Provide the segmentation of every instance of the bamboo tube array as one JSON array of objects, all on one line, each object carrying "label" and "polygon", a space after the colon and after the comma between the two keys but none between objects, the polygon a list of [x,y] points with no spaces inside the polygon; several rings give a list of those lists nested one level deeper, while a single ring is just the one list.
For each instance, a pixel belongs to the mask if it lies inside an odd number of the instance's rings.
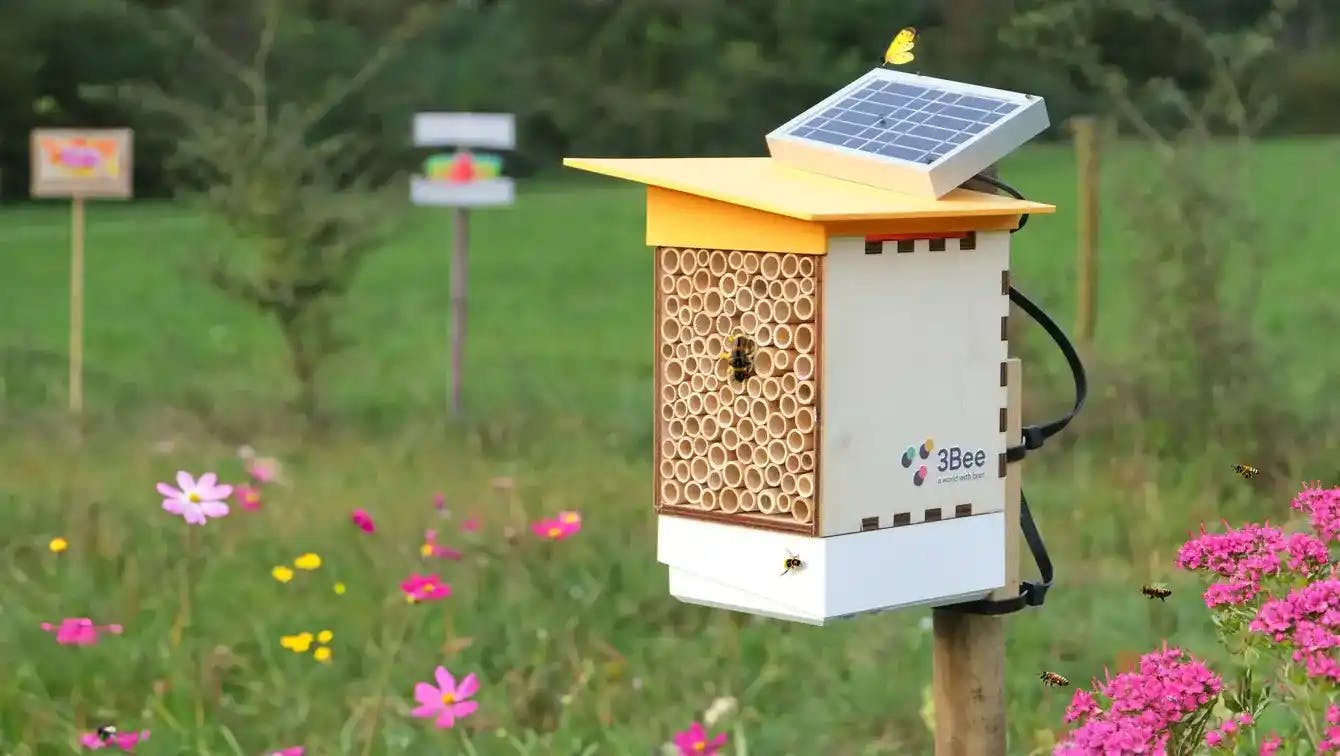
[{"label": "bamboo tube array", "polygon": [[[757,527],[814,525],[817,430],[817,261],[805,255],[719,250],[658,248],[657,292],[660,320],[656,325],[659,390],[658,496],[660,505],[711,513]],[[753,375],[737,382],[723,352],[731,352],[737,332],[754,341]]]}]

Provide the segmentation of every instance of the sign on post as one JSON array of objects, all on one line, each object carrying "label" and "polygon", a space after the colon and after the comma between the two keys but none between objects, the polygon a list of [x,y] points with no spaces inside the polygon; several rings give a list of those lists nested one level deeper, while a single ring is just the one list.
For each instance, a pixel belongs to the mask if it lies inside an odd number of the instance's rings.
[{"label": "sign on post", "polygon": [[514,201],[514,186],[511,179],[501,174],[501,156],[486,152],[476,152],[473,148],[509,150],[515,147],[515,119],[512,114],[492,113],[419,113],[414,117],[413,130],[414,145],[420,147],[453,146],[456,152],[434,154],[425,161],[423,174],[411,177],[410,194],[414,205],[454,207],[450,295],[450,349],[449,404],[453,415],[460,412],[466,309],[468,241],[468,208],[511,205]]},{"label": "sign on post", "polygon": [[30,136],[30,195],[37,198],[70,198],[72,203],[70,287],[69,382],[69,410],[78,415],[82,410],[84,219],[84,198],[128,199],[132,193],[132,131],[128,129],[35,129]]}]

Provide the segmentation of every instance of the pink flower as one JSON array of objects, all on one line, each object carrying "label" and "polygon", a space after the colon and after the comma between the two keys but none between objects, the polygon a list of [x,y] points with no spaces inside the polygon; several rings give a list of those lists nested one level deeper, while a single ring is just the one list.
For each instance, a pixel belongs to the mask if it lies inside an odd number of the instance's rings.
[{"label": "pink flower", "polygon": [[217,483],[217,477],[213,472],[202,474],[198,480],[185,471],[178,471],[176,477],[179,489],[162,482],[157,484],[157,490],[164,498],[162,506],[165,511],[182,517],[189,524],[204,525],[209,518],[218,518],[226,516],[229,512],[229,506],[223,501],[231,495],[233,489],[229,485]]},{"label": "pink flower", "polygon": [[440,577],[436,574],[425,576],[413,572],[410,577],[401,583],[400,587],[408,602],[413,603],[443,599],[451,595],[451,590],[449,585],[442,582]]},{"label": "pink flower", "polygon": [[305,750],[304,746],[294,746],[270,752],[267,756],[304,756]]},{"label": "pink flower", "polygon": [[1340,488],[1322,489],[1319,484],[1314,483],[1304,486],[1291,502],[1290,506],[1309,515],[1310,523],[1314,531],[1325,541],[1335,541],[1340,537]]},{"label": "pink flower", "polygon": [[142,730],[138,732],[125,732],[112,735],[105,740],[96,732],[86,733],[80,736],[80,742],[85,748],[96,750],[108,747],[117,747],[126,752],[132,752],[139,743],[148,739],[150,734],[149,730]]},{"label": "pink flower", "polygon": [[369,514],[363,509],[359,508],[354,510],[351,517],[354,524],[366,533],[371,533],[375,531],[375,525]]},{"label": "pink flower", "polygon": [[54,633],[57,643],[61,645],[72,645],[85,646],[97,643],[100,633],[120,634],[123,630],[120,624],[96,625],[88,618],[66,618],[57,626],[47,622],[41,623],[40,627],[45,631]]},{"label": "pink flower", "polygon": [[430,529],[425,531],[425,542],[421,545],[420,550],[421,556],[426,558],[433,557],[455,560],[459,560],[463,557],[462,553],[449,547],[443,546],[437,543],[435,530]]},{"label": "pink flower", "polygon": [[564,511],[552,519],[543,519],[533,523],[531,527],[533,532],[540,537],[551,540],[563,540],[580,531],[581,527],[581,516],[574,512]]},{"label": "pink flower", "polygon": [[1176,562],[1183,569],[1207,572],[1225,579],[1209,586],[1204,595],[1207,607],[1244,604],[1256,598],[1263,590],[1261,581],[1267,577],[1296,575],[1313,576],[1328,564],[1327,550],[1324,542],[1309,534],[1297,533],[1287,535],[1277,528],[1249,523],[1241,528],[1218,534],[1205,533],[1203,526],[1199,535],[1189,540],[1179,549]]},{"label": "pink flower", "polygon": [[436,510],[441,511],[446,508],[446,499],[444,494],[440,492],[433,495],[433,505]]},{"label": "pink flower", "polygon": [[475,711],[478,706],[477,702],[467,700],[476,693],[479,687],[478,680],[472,672],[457,684],[452,674],[443,665],[435,668],[436,687],[424,681],[417,683],[414,692],[415,700],[420,705],[411,711],[411,715],[418,718],[437,718],[435,723],[438,728],[452,728],[457,719],[466,717]]},{"label": "pink flower", "polygon": [[1065,713],[1064,722],[1070,723],[1092,714],[1100,714],[1101,710],[1092,694],[1083,689],[1076,689],[1071,702]]},{"label": "pink flower", "polygon": [[1269,737],[1262,741],[1259,750],[1259,756],[1274,756],[1280,747],[1282,742],[1278,735],[1272,732]]},{"label": "pink flower", "polygon": [[258,484],[265,485],[279,480],[282,470],[280,463],[276,459],[265,457],[253,457],[248,462],[246,468],[248,475]]},{"label": "pink flower", "polygon": [[262,503],[260,490],[250,486],[241,485],[234,488],[233,495],[237,502],[241,505],[243,509],[250,511],[255,511],[259,509]]},{"label": "pink flower", "polygon": [[481,526],[479,518],[471,516],[462,521],[460,528],[463,532],[474,532],[479,530]]},{"label": "pink flower", "polygon": [[1210,731],[1205,736],[1205,741],[1208,746],[1215,747],[1222,743],[1223,739],[1218,731]]},{"label": "pink flower", "polygon": [[696,721],[691,724],[688,730],[676,733],[674,743],[679,749],[680,756],[716,756],[724,746],[727,738],[726,732],[720,733],[710,740],[702,724]]},{"label": "pink flower", "polygon": [[574,527],[574,533],[576,529],[580,529],[582,519],[579,512],[569,510],[565,510],[560,512],[555,516],[559,523],[567,526]]}]

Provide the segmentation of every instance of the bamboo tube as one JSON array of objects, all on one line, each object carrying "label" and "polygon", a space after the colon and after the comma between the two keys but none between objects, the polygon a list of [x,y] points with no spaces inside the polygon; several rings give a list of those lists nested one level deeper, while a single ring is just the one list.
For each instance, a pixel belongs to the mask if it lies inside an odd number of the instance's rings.
[{"label": "bamboo tube", "polygon": [[696,260],[700,268],[706,267],[710,258],[710,251],[706,249],[698,249],[696,252]]},{"label": "bamboo tube", "polygon": [[814,439],[812,434],[793,429],[787,433],[786,438],[787,447],[790,452],[797,454],[806,451],[812,450],[814,446]]},{"label": "bamboo tube", "polygon": [[710,444],[709,440],[700,435],[691,436],[691,455],[697,457],[702,457],[706,455]]},{"label": "bamboo tube", "polygon": [[740,462],[733,460],[728,460],[721,468],[721,473],[724,487],[733,488],[738,488],[741,484],[743,480],[743,467]]},{"label": "bamboo tube", "polygon": [[757,501],[755,493],[751,491],[745,490],[743,491],[737,491],[737,495],[739,503],[739,511],[746,512],[757,511]]},{"label": "bamboo tube", "polygon": [[775,253],[765,253],[760,264],[759,272],[765,279],[777,279],[781,274],[781,254]]},{"label": "bamboo tube", "polygon": [[660,250],[659,261],[661,270],[666,273],[671,274],[677,273],[679,269],[679,250],[675,248],[665,247]]},{"label": "bamboo tube", "polygon": [[699,506],[701,501],[702,487],[697,481],[688,481],[683,483],[682,488],[685,502],[691,506]]},{"label": "bamboo tube", "polygon": [[776,493],[773,489],[767,488],[757,492],[758,509],[759,513],[767,515],[776,514],[777,510],[777,506]]},{"label": "bamboo tube", "polygon": [[689,295],[685,301],[686,305],[692,310],[696,312],[702,310],[704,305],[704,294],[700,292],[695,292]]},{"label": "bamboo tube", "polygon": [[675,344],[670,341],[662,341],[660,348],[660,355],[663,361],[675,358]]},{"label": "bamboo tube", "polygon": [[814,361],[813,357],[807,354],[800,354],[795,360],[792,368],[800,380],[807,380],[812,378],[814,374]]},{"label": "bamboo tube", "polygon": [[764,399],[760,397],[752,399],[750,403],[750,409],[749,416],[752,420],[755,427],[764,426],[767,422],[773,407]]},{"label": "bamboo tube", "polygon": [[753,439],[755,445],[764,446],[770,442],[771,438],[766,423],[756,424]]},{"label": "bamboo tube", "polygon": [[689,415],[688,403],[686,399],[677,400],[671,405],[672,409],[672,419],[681,419],[681,420]]},{"label": "bamboo tube", "polygon": [[779,439],[774,439],[767,444],[767,457],[770,464],[777,465],[783,465],[788,454],[786,443]]},{"label": "bamboo tube", "polygon": [[799,263],[799,257],[795,254],[786,254],[782,256],[780,271],[782,276],[788,278],[792,278],[798,275]]},{"label": "bamboo tube", "polygon": [[773,327],[773,342],[778,349],[788,349],[792,347],[794,333],[791,326],[783,323]]},{"label": "bamboo tube", "polygon": [[690,477],[695,481],[699,483],[706,482],[710,469],[706,459],[701,457],[690,460]]},{"label": "bamboo tube", "polygon": [[776,301],[781,301],[783,296],[784,289],[782,280],[774,280],[769,282],[768,289],[769,297]]},{"label": "bamboo tube", "polygon": [[784,394],[792,394],[796,391],[799,381],[793,373],[787,373],[780,377],[781,389]]},{"label": "bamboo tube", "polygon": [[[703,376],[704,392],[715,396],[715,392],[721,381],[713,374],[708,374]],[[712,370],[714,374],[717,370],[717,366],[721,361],[717,359],[708,358],[712,363]],[[704,406],[707,407],[706,401]]]},{"label": "bamboo tube", "polygon": [[792,339],[793,347],[798,351],[802,353],[812,353],[815,346],[815,331],[813,326],[809,324],[801,324],[793,327],[792,332]]},{"label": "bamboo tube", "polygon": [[706,350],[706,338],[701,336],[695,336],[689,340],[690,353],[696,356],[704,354]]},{"label": "bamboo tube", "polygon": [[[727,406],[733,403],[736,395],[733,379],[721,383],[716,392],[721,401],[723,406]],[[717,361],[724,365],[724,361]]]},{"label": "bamboo tube", "polygon": [[713,331],[713,318],[705,313],[699,312],[693,317],[693,331],[698,335],[705,336]]},{"label": "bamboo tube", "polygon": [[714,415],[709,414],[704,416],[700,419],[700,436],[706,440],[713,441],[719,438],[721,432],[721,428],[717,423]]},{"label": "bamboo tube", "polygon": [[715,316],[714,323],[715,329],[720,332],[729,332],[732,325],[732,317],[724,313],[724,312]]},{"label": "bamboo tube", "polygon": [[780,380],[780,375],[793,368],[793,362],[796,355],[794,352],[778,349],[773,354],[773,364],[774,374],[778,375]]},{"label": "bamboo tube", "polygon": [[682,489],[678,481],[666,479],[661,481],[661,502],[672,505],[681,503],[683,500]]},{"label": "bamboo tube", "polygon": [[724,444],[719,442],[709,445],[707,456],[708,464],[715,469],[721,469],[729,460],[729,456],[728,451]]},{"label": "bamboo tube", "polygon": [[814,493],[814,488],[815,478],[813,473],[804,473],[797,476],[797,495],[803,498],[810,499]]},{"label": "bamboo tube", "polygon": [[812,296],[802,295],[794,300],[791,307],[792,313],[792,322],[808,322],[813,320],[815,315],[815,300]]},{"label": "bamboo tube", "polygon": [[716,492],[722,490],[723,484],[722,476],[718,470],[712,470],[709,474],[707,486],[709,490]]},{"label": "bamboo tube", "polygon": [[756,314],[750,310],[746,310],[741,312],[739,319],[740,330],[746,334],[752,334],[756,331],[758,324],[758,320]]},{"label": "bamboo tube", "polygon": [[785,300],[795,302],[800,296],[800,285],[798,281],[794,280],[787,280],[783,282],[782,296]]},{"label": "bamboo tube", "polygon": [[[752,438],[756,426],[748,414],[748,408],[744,414],[737,413],[738,418],[734,427],[738,435],[743,439],[747,440]],[[736,403],[736,408],[739,408],[739,399]],[[749,398],[741,397],[747,402]]]},{"label": "bamboo tube", "polygon": [[[721,403],[719,397],[708,389],[701,397],[702,410],[704,414],[715,417],[721,408]],[[705,382],[708,379],[704,378]]]},{"label": "bamboo tube", "polygon": [[[758,374],[750,377],[746,382],[746,394],[752,398],[756,398],[761,397],[762,377]],[[770,372],[771,369],[771,359],[765,360]],[[755,367],[756,373],[758,372],[758,361],[756,356],[755,363]]]},{"label": "bamboo tube", "polygon": [[729,318],[733,318],[738,314],[739,310],[734,298],[723,300],[723,304],[721,314]]},{"label": "bamboo tube", "polygon": [[783,417],[790,419],[794,418],[799,409],[799,404],[793,394],[782,394],[778,400],[778,410]]},{"label": "bamboo tube", "polygon": [[704,267],[699,269],[692,275],[692,282],[693,290],[698,293],[706,292],[711,286],[713,280],[710,271]]},{"label": "bamboo tube", "polygon": [[683,299],[687,299],[693,292],[692,282],[690,278],[686,276],[679,276],[675,282],[675,294]]},{"label": "bamboo tube", "polygon": [[661,386],[661,399],[663,404],[672,403],[676,400],[676,386],[668,384]]},{"label": "bamboo tube", "polygon": [[722,429],[723,439],[727,431],[732,431],[731,425],[734,423],[735,417],[730,406],[722,406],[714,394],[713,399],[717,402],[718,406],[714,416],[718,424]]},{"label": "bamboo tube", "polygon": [[724,251],[718,250],[714,250],[710,252],[708,260],[708,269],[713,277],[720,277],[727,271],[727,255]]},{"label": "bamboo tube", "polygon": [[[733,413],[739,418],[748,419],[750,407],[752,403],[751,398],[747,396],[740,396],[735,398],[732,404]],[[744,435],[748,435],[752,430],[748,432],[741,431]]]},{"label": "bamboo tube", "polygon": [[813,508],[810,500],[798,497],[793,500],[791,513],[793,520],[802,523],[807,523],[811,521]]},{"label": "bamboo tube", "polygon": [[676,289],[676,277],[669,275],[662,275],[659,279],[659,283],[658,287],[661,293],[667,295],[671,295],[675,293]]},{"label": "bamboo tube", "polygon": [[[698,373],[696,373],[690,377],[690,386],[692,391],[694,392],[700,392],[704,390],[703,380],[704,376]],[[699,409],[701,409],[701,398],[700,400]],[[698,395],[695,393],[695,398]]]},{"label": "bamboo tube", "polygon": [[765,299],[768,295],[768,283],[767,279],[761,278],[752,278],[750,287],[756,301]]},{"label": "bamboo tube", "polygon": [[727,258],[727,266],[733,271],[738,271],[743,267],[744,255],[741,251],[733,250],[728,253]]},{"label": "bamboo tube", "polygon": [[[703,410],[702,403],[702,396],[698,393],[691,393],[689,397],[685,400],[686,404],[687,414],[701,414]],[[692,378],[700,380],[702,376],[696,375]]]},{"label": "bamboo tube", "polygon": [[740,505],[738,492],[731,488],[725,488],[718,492],[717,499],[717,506],[724,514],[732,514],[739,511]]},{"label": "bamboo tube", "polygon": [[802,295],[813,295],[816,290],[816,284],[814,278],[803,278],[799,280],[800,294]]},{"label": "bamboo tube", "polygon": [[768,453],[765,446],[757,444],[752,444],[752,455],[751,464],[757,468],[761,469],[768,464]]},{"label": "bamboo tube", "polygon": [[772,346],[773,342],[772,325],[768,323],[759,323],[755,331],[755,341],[758,346]]},{"label": "bamboo tube", "polygon": [[672,317],[676,315],[683,302],[679,297],[669,293],[663,300],[662,304],[663,314],[667,317]]},{"label": "bamboo tube", "polygon": [[755,303],[753,310],[757,318],[760,323],[766,323],[771,321],[773,316],[773,309],[772,302],[765,299],[761,299]]},{"label": "bamboo tube", "polygon": [[691,457],[693,452],[692,447],[692,439],[685,437],[677,440],[677,457],[686,460]]},{"label": "bamboo tube", "polygon": [[742,269],[751,276],[759,270],[761,259],[761,255],[757,253],[744,253],[744,257]]},{"label": "bamboo tube", "polygon": [[792,309],[790,304],[785,300],[780,298],[772,303],[772,322],[779,323],[788,323],[792,317]]},{"label": "bamboo tube", "polygon": [[721,292],[716,289],[709,289],[702,296],[703,301],[702,306],[705,313],[714,317],[720,314],[723,301]]},{"label": "bamboo tube", "polygon": [[742,267],[731,271],[730,276],[735,280],[737,289],[749,288],[750,274]]},{"label": "bamboo tube", "polygon": [[690,352],[688,344],[681,341],[676,344],[674,350],[674,357],[681,360],[689,356]]},{"label": "bamboo tube", "polygon": [[798,410],[795,420],[796,429],[803,433],[808,433],[814,430],[816,421],[814,408],[806,406]]},{"label": "bamboo tube", "polygon": [[682,249],[679,253],[679,257],[678,261],[679,267],[679,272],[684,275],[691,275],[697,267],[696,251],[689,249]]},{"label": "bamboo tube", "polygon": [[[660,475],[663,479],[672,479],[674,476],[674,472],[675,460],[671,457],[666,457],[661,460],[659,467]],[[670,445],[673,447],[674,443],[670,441]]]},{"label": "bamboo tube", "polygon": [[717,493],[708,486],[701,493],[701,497],[699,503],[699,507],[706,511],[710,511],[716,509],[717,505]]},{"label": "bamboo tube", "polygon": [[784,514],[790,514],[793,508],[795,497],[783,491],[778,496],[778,512]]},{"label": "bamboo tube", "polygon": [[736,459],[742,468],[753,464],[755,449],[751,439],[741,434],[742,441],[735,451],[736,455]]},{"label": "bamboo tube", "polygon": [[782,381],[776,377],[763,378],[762,393],[762,398],[769,402],[776,402],[782,394]]},{"label": "bamboo tube", "polygon": [[734,294],[734,300],[738,309],[743,312],[749,312],[755,303],[756,299],[752,290],[748,288],[737,288]]},{"label": "bamboo tube", "polygon": [[668,343],[674,342],[680,338],[681,328],[676,319],[668,317],[661,322],[660,334],[663,340]]},{"label": "bamboo tube", "polygon": [[733,276],[727,275],[718,280],[717,285],[718,290],[725,301],[731,301],[737,292],[738,286]]},{"label": "bamboo tube", "polygon": [[814,260],[807,256],[798,256],[798,275],[807,278],[814,275],[816,269]]},{"label": "bamboo tube", "polygon": [[720,361],[714,356],[710,357],[705,355],[696,357],[696,367],[698,372],[705,373],[711,373],[715,367],[714,363]]},{"label": "bamboo tube", "polygon": [[761,468],[755,466],[751,466],[745,469],[743,477],[743,482],[746,489],[752,491],[757,492],[763,488],[764,482]]},{"label": "bamboo tube", "polygon": [[767,427],[768,433],[771,438],[785,438],[789,429],[789,425],[785,416],[779,412],[772,415],[768,418]]},{"label": "bamboo tube", "polygon": [[721,392],[732,398],[739,391],[744,388],[738,381],[734,380],[733,372],[730,366],[728,359],[723,359],[717,358],[713,371],[713,377],[718,380]]},{"label": "bamboo tube", "polygon": [[690,478],[690,467],[688,461],[683,459],[675,461],[674,472],[674,476],[681,484],[687,482]]},{"label": "bamboo tube", "polygon": [[787,473],[796,474],[802,471],[801,455],[792,454],[788,456],[784,466]]},{"label": "bamboo tube", "polygon": [[753,363],[754,363],[755,377],[759,378],[760,387],[763,378],[772,376],[774,369],[773,353],[769,350],[759,350],[755,352]]},{"label": "bamboo tube", "polygon": [[680,382],[675,388],[677,396],[681,399],[687,399],[691,392],[691,386],[686,382]]},{"label": "bamboo tube", "polygon": [[724,345],[724,336],[719,333],[712,333],[704,339],[703,354],[713,357],[717,357],[723,351]]},{"label": "bamboo tube", "polygon": [[660,408],[660,414],[662,421],[669,422],[675,418],[674,411],[674,402],[662,402]]},{"label": "bamboo tube", "polygon": [[695,312],[690,308],[682,306],[676,314],[675,319],[681,326],[688,329],[689,338],[691,338],[691,325]]},{"label": "bamboo tube", "polygon": [[683,418],[684,435],[691,438],[699,434],[700,428],[699,418],[693,415],[689,415]]},{"label": "bamboo tube", "polygon": [[780,485],[785,474],[781,465],[770,465],[764,468],[764,475],[765,485],[772,487],[776,487]]},{"label": "bamboo tube", "polygon": [[663,367],[663,378],[666,382],[674,384],[683,381],[686,375],[683,363],[679,360],[668,360]]},{"label": "bamboo tube", "polygon": [[815,468],[815,454],[811,451],[806,451],[799,455],[801,468],[804,471],[813,471]]},{"label": "bamboo tube", "polygon": [[721,444],[727,449],[729,458],[734,458],[736,449],[740,446],[741,440],[738,432],[735,428],[723,423],[723,429],[721,439]]}]

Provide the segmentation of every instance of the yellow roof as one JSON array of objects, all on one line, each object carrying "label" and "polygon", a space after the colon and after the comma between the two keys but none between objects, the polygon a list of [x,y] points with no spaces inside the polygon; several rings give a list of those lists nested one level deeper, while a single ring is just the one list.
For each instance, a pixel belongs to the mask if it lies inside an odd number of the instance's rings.
[{"label": "yellow roof", "polygon": [[808,221],[863,220],[945,216],[1001,216],[1052,213],[1055,206],[957,188],[940,199],[925,199],[791,168],[766,157],[747,158],[646,158],[642,159],[564,158],[565,166],[655,186]]}]

